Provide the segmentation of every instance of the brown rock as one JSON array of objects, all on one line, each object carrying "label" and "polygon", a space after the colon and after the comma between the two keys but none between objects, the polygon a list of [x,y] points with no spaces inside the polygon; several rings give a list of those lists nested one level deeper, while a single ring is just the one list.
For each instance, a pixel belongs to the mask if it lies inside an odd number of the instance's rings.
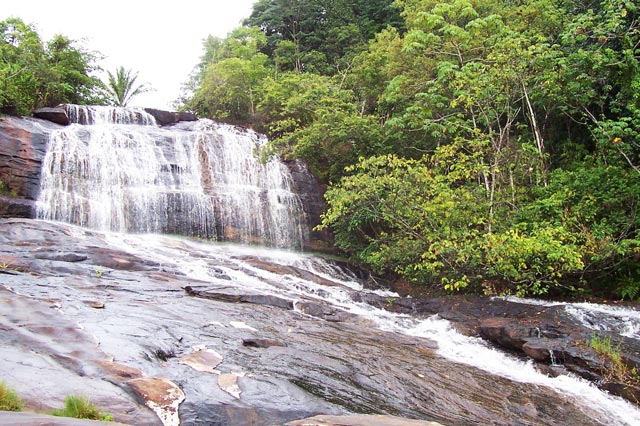
[{"label": "brown rock", "polygon": [[520,333],[518,329],[513,326],[513,319],[507,318],[486,318],[481,321],[479,331],[481,336],[497,344],[514,350],[521,351],[523,345],[526,341]]},{"label": "brown rock", "polygon": [[525,354],[537,361],[544,362],[549,362],[551,357],[550,352],[551,348],[543,341],[539,339],[531,339],[522,345],[522,349]]},{"label": "brown rock", "polygon": [[95,309],[103,309],[105,308],[105,304],[103,302],[97,301],[84,301],[83,303]]},{"label": "brown rock", "polygon": [[249,347],[260,348],[267,348],[276,346],[277,347],[287,347],[286,343],[271,339],[253,338],[249,338],[247,339],[243,339],[243,346]]},{"label": "brown rock", "polygon": [[181,358],[178,363],[187,365],[198,371],[213,373],[215,369],[222,361],[223,357],[214,350],[203,348],[195,351]]},{"label": "brown rock", "polygon": [[178,412],[178,407],[185,400],[185,395],[181,389],[176,384],[165,378],[139,378],[130,380],[127,383],[136,394],[143,400],[145,404],[155,412],[161,420],[164,426],[178,426],[180,423]]},{"label": "brown rock", "polygon": [[57,124],[64,125],[68,125],[70,122],[69,117],[65,108],[61,107],[46,107],[35,110],[32,115],[37,118],[43,119]]},{"label": "brown rock", "polygon": [[220,388],[234,397],[239,400],[241,391],[239,387],[238,382],[239,377],[243,376],[245,374],[239,374],[233,373],[231,374],[222,374],[218,379],[218,384]]},{"label": "brown rock", "polygon": [[129,379],[142,378],[144,375],[142,371],[136,368],[131,367],[111,361],[104,360],[100,360],[96,362],[106,371],[112,375],[122,379]]}]

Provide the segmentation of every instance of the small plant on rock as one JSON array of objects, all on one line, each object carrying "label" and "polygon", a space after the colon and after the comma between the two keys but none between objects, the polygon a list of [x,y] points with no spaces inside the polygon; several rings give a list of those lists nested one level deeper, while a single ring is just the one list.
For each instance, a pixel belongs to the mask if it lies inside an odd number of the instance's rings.
[{"label": "small plant on rock", "polygon": [[56,410],[51,413],[53,416],[95,420],[108,421],[112,421],[112,417],[110,414],[102,413],[87,399],[81,396],[69,395],[65,400],[65,407],[62,409]]},{"label": "small plant on rock", "polygon": [[594,334],[591,338],[589,344],[601,358],[603,372],[607,379],[613,381],[628,385],[637,385],[640,381],[640,376],[636,368],[631,368],[626,364],[622,358],[620,350],[621,341],[617,346],[612,345],[611,337]]},{"label": "small plant on rock", "polygon": [[18,395],[13,389],[8,387],[5,382],[0,382],[0,410],[5,411],[22,411],[23,407],[23,403],[21,399]]}]

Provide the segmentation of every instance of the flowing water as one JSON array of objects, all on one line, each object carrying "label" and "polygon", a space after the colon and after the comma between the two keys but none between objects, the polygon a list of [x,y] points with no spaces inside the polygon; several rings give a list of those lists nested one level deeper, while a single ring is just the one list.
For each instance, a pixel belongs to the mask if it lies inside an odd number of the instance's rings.
[{"label": "flowing water", "polygon": [[[287,298],[295,303],[301,300],[314,299],[325,302],[372,321],[380,329],[411,336],[422,337],[436,341],[438,345],[437,353],[453,362],[474,367],[513,381],[552,389],[571,403],[582,407],[593,418],[598,419],[602,424],[617,425],[640,425],[640,410],[629,402],[604,392],[585,380],[573,376],[563,375],[554,378],[540,373],[533,364],[507,354],[488,345],[482,339],[465,336],[456,331],[448,321],[435,316],[420,319],[409,315],[396,314],[361,303],[354,302],[351,297],[353,291],[368,292],[354,277],[335,265],[319,257],[298,253],[232,245],[214,245],[182,240],[178,241],[164,236],[136,236],[111,233],[109,240],[113,245],[145,258],[152,258],[167,267],[175,267],[191,279],[207,282],[213,285],[228,286],[237,283],[245,291],[250,291]],[[294,266],[309,271],[343,285],[329,287],[292,275],[279,276],[245,262],[246,257],[258,257],[274,264]],[[636,327],[640,324],[637,310],[618,308],[614,311]],[[577,304],[581,310],[596,315],[606,306]],[[524,299],[514,299],[526,304]]]},{"label": "flowing water", "polygon": [[56,131],[50,135],[50,145],[43,163],[38,211],[38,218],[63,221],[95,229],[123,232],[168,233],[242,242],[261,242],[278,247],[300,248],[307,236],[303,227],[304,214],[299,196],[293,192],[291,175],[286,165],[276,159],[261,163],[255,152],[267,141],[253,132],[205,120],[178,124],[170,128],[158,128],[152,116],[142,111],[119,108],[69,106],[70,116],[76,123]]},{"label": "flowing water", "polygon": [[[392,313],[352,300],[352,293],[366,291],[356,278],[335,265],[318,257],[294,252],[245,246],[200,243],[151,233],[171,233],[245,242],[262,241],[277,247],[299,248],[305,237],[300,199],[291,189],[291,177],[286,166],[275,160],[263,164],[257,161],[254,151],[265,143],[265,139],[252,132],[204,120],[193,123],[181,123],[168,129],[155,126],[153,119],[141,111],[76,107],[71,115],[76,123],[53,133],[43,167],[39,217],[117,233],[105,233],[105,238],[113,246],[159,264],[161,269],[177,270],[189,281],[205,282],[222,287],[236,286],[246,291],[289,299],[297,306],[301,300],[317,300],[370,321],[379,329],[408,336],[424,337],[438,342],[437,353],[450,361],[474,367],[515,382],[550,388],[603,424],[640,425],[640,410],[622,399],[611,396],[583,380],[565,375],[552,378],[537,371],[533,365],[494,349],[480,339],[464,336],[454,330],[450,323],[436,316],[423,318]],[[567,304],[567,311],[597,329],[617,330],[630,338],[639,338],[640,314],[635,310],[579,304]],[[326,286],[293,274],[277,275],[246,261],[250,257],[264,259],[273,264],[293,266],[340,284],[336,286]]]}]

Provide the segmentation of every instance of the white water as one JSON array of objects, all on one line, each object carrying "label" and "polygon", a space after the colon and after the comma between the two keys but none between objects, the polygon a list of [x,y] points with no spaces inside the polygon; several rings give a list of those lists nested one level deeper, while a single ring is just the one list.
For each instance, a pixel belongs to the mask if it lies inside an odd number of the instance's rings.
[{"label": "white water", "polygon": [[514,302],[525,304],[536,304],[544,306],[563,306],[568,313],[581,322],[582,325],[595,331],[602,331],[613,332],[628,338],[640,339],[640,310],[623,307],[588,303],[547,302],[535,300],[512,297],[508,297],[504,299]]},{"label": "white water", "polygon": [[291,175],[286,165],[279,161],[259,162],[254,151],[267,141],[253,132],[204,120],[180,124],[168,129],[155,126],[153,118],[144,112],[120,108],[68,106],[73,120],[91,125],[73,124],[51,133],[49,148],[43,162],[38,218],[61,221],[95,229],[123,232],[170,233],[244,242],[260,242],[279,247],[301,248],[306,236],[303,224],[304,215],[299,197],[293,192]]},{"label": "white water", "polygon": [[[227,286],[239,283],[246,289],[265,294],[272,294],[295,301],[309,298],[330,303],[344,310],[371,319],[380,329],[433,340],[438,344],[438,354],[452,361],[475,367],[514,381],[551,388],[568,401],[580,407],[591,417],[606,425],[640,425],[640,410],[629,402],[603,392],[587,381],[571,376],[550,377],[537,371],[532,362],[525,362],[487,345],[482,339],[464,336],[453,329],[449,322],[436,316],[422,319],[388,312],[365,304],[352,302],[350,295],[351,290],[367,291],[355,280],[333,264],[318,257],[297,253],[228,245],[213,245],[161,236],[136,236],[111,234],[108,240],[120,249],[125,249],[143,257],[149,257],[163,264],[176,267],[189,278],[216,285]],[[294,266],[316,272],[332,281],[342,283],[345,287],[328,287],[293,276],[281,276],[255,267],[241,260],[245,256],[258,257],[272,263]],[[217,278],[214,270],[223,271],[231,280]],[[602,306],[594,305],[596,310]]]},{"label": "white water", "polygon": [[72,123],[89,125],[112,124],[135,125],[148,125],[152,126],[156,125],[155,118],[142,109],[104,106],[83,106],[68,104],[65,108]]}]

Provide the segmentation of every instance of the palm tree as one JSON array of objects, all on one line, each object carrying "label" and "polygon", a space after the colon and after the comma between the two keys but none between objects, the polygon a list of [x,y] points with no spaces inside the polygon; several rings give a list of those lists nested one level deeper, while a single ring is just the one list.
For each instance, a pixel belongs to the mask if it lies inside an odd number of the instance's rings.
[{"label": "palm tree", "polygon": [[145,84],[135,85],[138,73],[131,70],[127,70],[122,66],[116,70],[115,77],[111,72],[107,71],[108,75],[108,84],[106,85],[107,95],[107,101],[112,105],[125,107],[132,98],[140,94],[148,92],[153,89]]}]

